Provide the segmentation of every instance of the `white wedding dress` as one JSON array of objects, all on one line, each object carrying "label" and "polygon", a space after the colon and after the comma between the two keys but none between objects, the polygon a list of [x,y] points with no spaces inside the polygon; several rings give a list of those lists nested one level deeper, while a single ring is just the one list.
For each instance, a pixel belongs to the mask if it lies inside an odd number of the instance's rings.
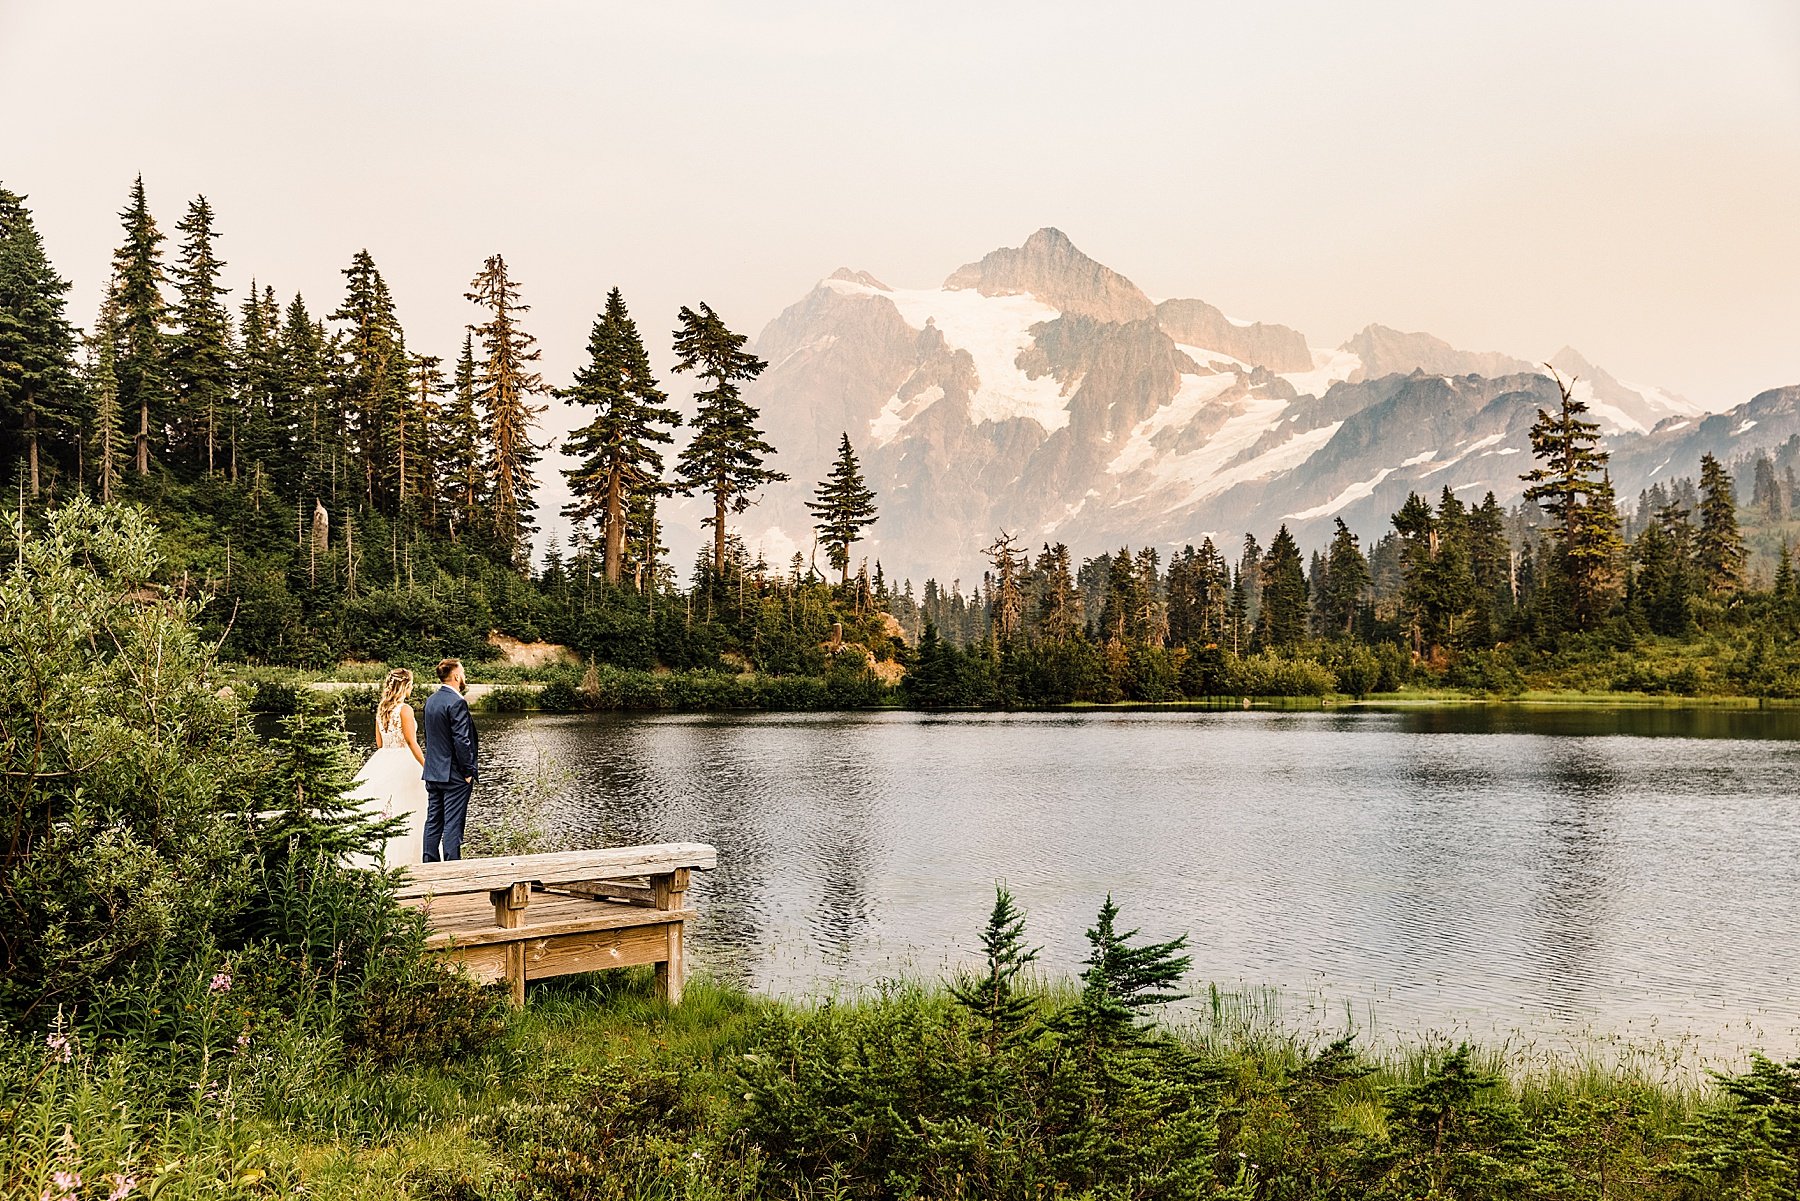
[{"label": "white wedding dress", "polygon": [[[421,863],[427,798],[421,767],[407,743],[403,729],[402,706],[397,704],[380,732],[382,741],[357,774],[353,795],[368,815],[379,818],[404,817],[406,828],[386,841],[383,859],[387,868]],[[375,867],[384,865],[360,854],[352,859],[356,866]]]}]

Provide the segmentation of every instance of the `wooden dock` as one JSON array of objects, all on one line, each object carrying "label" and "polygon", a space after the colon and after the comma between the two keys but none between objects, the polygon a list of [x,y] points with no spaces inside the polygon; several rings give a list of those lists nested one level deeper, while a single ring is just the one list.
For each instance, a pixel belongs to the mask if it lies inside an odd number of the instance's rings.
[{"label": "wooden dock", "polygon": [[527,980],[619,967],[655,964],[658,989],[671,1005],[680,1002],[683,987],[685,923],[695,915],[684,903],[691,871],[713,869],[717,850],[706,844],[676,843],[421,864],[408,869],[396,893],[403,903],[425,910],[431,930],[427,946],[448,956],[484,982],[507,982],[513,1003],[523,1005]]}]

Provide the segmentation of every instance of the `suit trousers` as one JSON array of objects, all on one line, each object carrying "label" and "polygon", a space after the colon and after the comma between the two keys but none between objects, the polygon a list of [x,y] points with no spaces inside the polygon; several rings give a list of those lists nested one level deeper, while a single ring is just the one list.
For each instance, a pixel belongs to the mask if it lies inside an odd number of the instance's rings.
[{"label": "suit trousers", "polygon": [[472,791],[472,783],[460,780],[446,782],[426,781],[428,800],[424,832],[423,862],[459,861],[468,804]]}]

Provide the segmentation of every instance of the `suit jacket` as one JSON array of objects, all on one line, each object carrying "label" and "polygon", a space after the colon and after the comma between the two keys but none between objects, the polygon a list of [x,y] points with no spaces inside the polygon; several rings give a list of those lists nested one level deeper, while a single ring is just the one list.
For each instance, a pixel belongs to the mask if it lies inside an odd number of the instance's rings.
[{"label": "suit jacket", "polygon": [[478,736],[466,700],[453,688],[441,684],[427,700],[424,710],[424,763],[422,778],[427,782],[446,782],[472,779],[477,776]]}]

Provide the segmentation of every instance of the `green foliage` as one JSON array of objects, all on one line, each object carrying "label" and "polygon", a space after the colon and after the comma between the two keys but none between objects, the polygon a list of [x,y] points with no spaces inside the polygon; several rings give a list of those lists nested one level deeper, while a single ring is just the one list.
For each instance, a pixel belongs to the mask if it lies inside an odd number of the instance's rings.
[{"label": "green foliage", "polygon": [[980,943],[986,962],[986,975],[966,977],[950,987],[951,996],[985,1027],[984,1047],[991,1056],[1020,1032],[1032,1010],[1032,1002],[1020,989],[1019,974],[1037,957],[1038,949],[1025,948],[1024,915],[1015,905],[1009,891],[997,885],[995,903]]},{"label": "green foliage", "polygon": [[41,1022],[60,1005],[79,1005],[120,966],[165,945],[192,942],[229,907],[243,880],[238,847],[244,828],[234,800],[248,792],[258,770],[258,752],[232,705],[215,694],[210,654],[193,625],[199,604],[156,588],[152,532],[139,514],[129,509],[101,508],[79,499],[49,517],[41,534],[12,525],[15,561],[0,577],[0,844],[10,848],[0,882],[0,1015]]},{"label": "green foliage", "polygon": [[821,544],[827,549],[829,563],[841,573],[843,587],[849,588],[850,547],[860,538],[863,530],[875,523],[877,512],[874,503],[876,494],[865,485],[860,466],[846,432],[842,436],[837,458],[827,478],[816,487],[814,500],[807,504],[816,522]]}]

